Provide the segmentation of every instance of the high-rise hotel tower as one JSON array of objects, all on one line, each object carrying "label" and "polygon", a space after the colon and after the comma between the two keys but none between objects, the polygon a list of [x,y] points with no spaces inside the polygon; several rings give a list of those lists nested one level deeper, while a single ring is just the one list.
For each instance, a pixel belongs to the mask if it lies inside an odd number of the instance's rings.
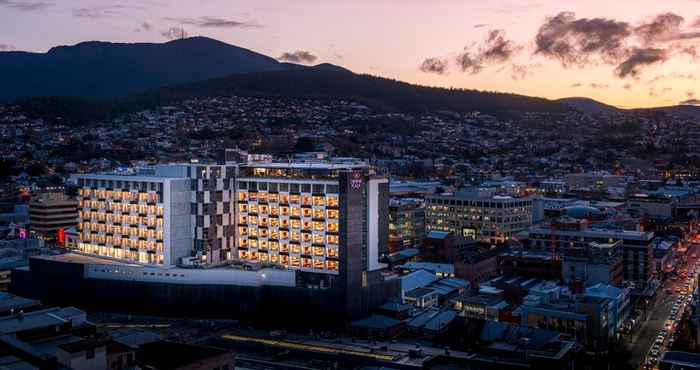
[{"label": "high-rise hotel tower", "polygon": [[[227,150],[221,152],[217,164],[160,165],[144,171],[103,174],[82,174],[74,176],[79,188],[79,205],[77,249],[74,254],[101,259],[88,261],[84,277],[99,290],[115,280],[128,280],[130,284],[169,284],[156,291],[148,285],[148,296],[139,301],[141,307],[159,309],[165,301],[176,314],[201,317],[226,314],[230,316],[273,320],[265,312],[285,305],[298,312],[297,321],[331,318],[339,322],[366,314],[387,299],[398,295],[398,279],[378,259],[388,252],[389,179],[377,175],[372,167],[360,162],[310,161],[277,163],[269,156]],[[31,264],[66,263],[66,258],[52,257],[30,262],[29,279],[61,279],[57,276],[39,276],[45,268],[32,268]],[[49,288],[16,283],[16,289],[28,289],[26,296],[40,298]],[[115,302],[138,286],[120,289],[110,301]],[[180,286],[175,295],[167,293],[173,285]],[[68,302],[46,302],[50,304],[76,304]],[[88,293],[99,296],[100,290]]]}]

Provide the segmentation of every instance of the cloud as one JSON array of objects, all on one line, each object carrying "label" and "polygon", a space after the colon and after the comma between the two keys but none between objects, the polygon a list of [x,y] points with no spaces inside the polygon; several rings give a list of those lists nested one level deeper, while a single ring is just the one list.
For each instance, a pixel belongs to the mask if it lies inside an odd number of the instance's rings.
[{"label": "cloud", "polygon": [[475,24],[475,25],[471,27],[476,28],[486,27],[488,25],[486,24]]},{"label": "cloud", "polygon": [[658,14],[636,25],[607,18],[585,18],[577,19],[573,12],[561,12],[555,16],[546,18],[535,36],[535,49],[533,54],[558,61],[564,68],[583,68],[593,65],[605,65],[614,66],[613,74],[620,78],[639,78],[643,70],[652,65],[664,63],[673,56],[684,55],[694,60],[700,56],[700,50],[697,45],[681,41],[700,37],[700,31],[683,29],[684,17],[670,12]]},{"label": "cloud", "polygon": [[609,86],[609,84],[604,84],[592,83],[588,85],[590,86],[589,87],[597,89],[601,89],[608,88]]},{"label": "cloud", "polygon": [[38,11],[43,10],[52,6],[53,4],[49,3],[39,2],[19,2],[7,0],[0,0],[0,6],[6,6],[20,11],[29,12]]},{"label": "cloud", "polygon": [[433,58],[426,58],[418,68],[423,72],[428,73],[432,73],[440,75],[445,74],[448,67],[448,61],[443,58],[437,58],[431,57]]},{"label": "cloud", "polygon": [[76,8],[70,9],[71,14],[76,17],[81,18],[97,19],[119,15],[125,14],[121,10],[117,10],[125,7],[116,5],[114,6],[105,6],[90,8]]},{"label": "cloud", "polygon": [[679,102],[679,105],[700,105],[700,99],[690,99],[686,100]]},{"label": "cloud", "polygon": [[173,27],[171,27],[168,29],[160,32],[161,35],[169,40],[179,39],[181,38],[185,38],[189,36],[188,33],[181,28]]},{"label": "cloud", "polygon": [[184,24],[191,25],[204,28],[259,28],[264,26],[259,25],[254,22],[242,22],[231,20],[213,17],[205,16],[206,17],[194,18],[181,18],[183,19],[165,18],[168,20],[174,20]]},{"label": "cloud", "polygon": [[624,89],[627,90],[631,90],[632,86],[630,83],[625,83],[623,86]]},{"label": "cloud", "polygon": [[580,83],[575,83],[571,85],[568,87],[578,88],[576,87],[580,87],[583,85]]},{"label": "cloud", "polygon": [[693,98],[695,94],[694,93],[693,91],[687,91],[685,92],[686,96],[690,99]]},{"label": "cloud", "polygon": [[652,48],[644,49],[635,48],[627,58],[621,63],[617,67],[614,72],[616,76],[621,78],[630,77],[638,77],[639,74],[642,67],[658,63],[661,63],[667,60],[669,56],[667,51],[663,49]]},{"label": "cloud", "polygon": [[582,67],[591,63],[594,58],[599,58],[608,63],[619,60],[625,48],[625,42],[632,33],[631,27],[628,23],[602,18],[584,19],[576,19],[573,12],[562,12],[555,16],[547,18],[545,23],[539,29],[535,38],[536,49],[534,53],[558,60],[566,68],[575,66]]},{"label": "cloud", "polygon": [[510,60],[521,48],[514,42],[505,38],[505,32],[502,30],[490,30],[485,38],[480,45],[471,48],[465,47],[463,52],[457,55],[455,59],[459,68],[464,72],[471,74],[475,74],[482,71],[485,64],[494,63],[504,63]]},{"label": "cloud", "polygon": [[153,28],[153,26],[146,22],[142,22],[138,28],[134,30],[134,32],[149,31]]},{"label": "cloud", "polygon": [[522,80],[529,74],[530,74],[528,67],[523,65],[515,65],[515,64],[511,66],[511,78],[514,80]]},{"label": "cloud", "polygon": [[634,33],[643,40],[643,42],[647,45],[654,42],[674,40],[678,38],[681,33],[681,26],[684,21],[683,17],[670,12],[656,15],[650,22],[644,23],[634,29]]},{"label": "cloud", "polygon": [[0,51],[16,50],[14,49],[17,49],[13,46],[8,44],[4,44],[0,43]]},{"label": "cloud", "polygon": [[276,58],[281,61],[296,63],[312,63],[318,58],[307,51],[296,51],[292,53],[284,52],[280,57]]}]

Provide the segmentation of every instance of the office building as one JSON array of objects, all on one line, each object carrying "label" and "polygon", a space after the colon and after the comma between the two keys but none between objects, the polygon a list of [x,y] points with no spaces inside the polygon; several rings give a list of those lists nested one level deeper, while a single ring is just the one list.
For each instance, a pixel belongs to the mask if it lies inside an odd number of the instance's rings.
[{"label": "office building", "polygon": [[52,242],[60,242],[61,237],[60,233],[77,225],[78,201],[58,192],[41,192],[30,198],[29,207],[29,234],[34,237],[46,240]]},{"label": "office building", "polygon": [[426,230],[450,231],[460,235],[471,237],[478,242],[482,242],[494,246],[504,242],[517,233],[531,226],[532,218],[532,199],[528,197],[494,196],[492,191],[481,189],[475,191],[426,195]]}]

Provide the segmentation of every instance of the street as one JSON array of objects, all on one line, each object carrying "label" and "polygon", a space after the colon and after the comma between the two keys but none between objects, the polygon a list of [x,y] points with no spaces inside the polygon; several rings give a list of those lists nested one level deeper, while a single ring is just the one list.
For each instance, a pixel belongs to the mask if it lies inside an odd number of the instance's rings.
[{"label": "street", "polygon": [[[692,273],[693,267],[697,265],[699,259],[689,257],[693,254],[697,254],[698,244],[692,244],[687,253],[687,262],[679,265],[680,269],[688,269],[688,276],[684,278],[678,277],[674,280],[667,279],[657,292],[655,301],[650,299],[646,309],[646,321],[644,309],[640,316],[639,323],[633,328],[631,336],[631,343],[627,344],[630,351],[630,361],[634,364],[639,364],[638,369],[644,369],[644,366],[650,358],[650,351],[655,344],[661,330],[666,324],[679,296],[683,296],[683,303],[675,316],[679,319],[687,307],[685,303],[689,295],[692,295],[695,286],[696,274]],[[662,358],[664,353],[667,349],[668,340],[672,337],[672,333],[675,326],[670,326],[662,344],[658,344],[659,348],[658,358]],[[686,289],[687,278],[690,278],[690,283]],[[688,292],[683,294],[684,289]],[[658,365],[654,363],[654,368]]]}]

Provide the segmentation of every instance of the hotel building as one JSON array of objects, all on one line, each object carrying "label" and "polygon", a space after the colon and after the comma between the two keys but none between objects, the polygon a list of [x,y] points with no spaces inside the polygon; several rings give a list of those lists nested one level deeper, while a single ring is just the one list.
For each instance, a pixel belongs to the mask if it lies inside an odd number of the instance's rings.
[{"label": "hotel building", "polygon": [[[92,295],[92,299],[78,298],[82,306],[102,310],[135,309],[129,292],[147,289],[151,292],[137,303],[140,309],[168,309],[174,314],[201,317],[223,315],[265,321],[267,325],[275,321],[267,313],[281,306],[287,307],[298,325],[307,325],[310,321],[324,318],[337,324],[367,313],[390,297],[398,297],[400,281],[378,259],[388,252],[389,192],[388,179],[376,175],[373,168],[362,163],[275,163],[267,156],[239,156],[237,163],[227,150],[217,164],[163,165],[135,173],[74,175],[80,190],[76,253],[103,259],[104,264],[84,259],[84,268],[71,269],[74,280],[39,275],[56,272],[46,264],[67,262],[58,258],[53,262],[45,259],[30,261],[30,269],[12,283],[26,296],[49,297],[48,304],[66,304],[45,285],[38,287],[30,281],[81,281],[80,294]],[[111,307],[102,307],[107,302],[98,298],[109,285]],[[114,290],[117,281],[126,286]],[[88,281],[95,289],[84,289]],[[158,285],[158,294],[152,288]]]}]

